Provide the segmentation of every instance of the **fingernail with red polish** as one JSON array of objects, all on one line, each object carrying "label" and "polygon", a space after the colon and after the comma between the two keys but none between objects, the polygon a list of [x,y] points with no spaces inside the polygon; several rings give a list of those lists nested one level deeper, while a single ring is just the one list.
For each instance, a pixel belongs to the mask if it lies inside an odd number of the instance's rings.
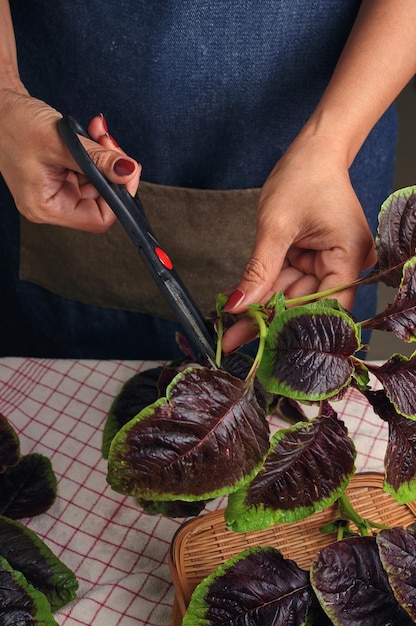
[{"label": "fingernail with red polish", "polygon": [[113,167],[114,171],[117,175],[124,176],[130,175],[134,172],[135,168],[135,164],[131,161],[127,159],[121,158],[114,162]]},{"label": "fingernail with red polish", "polygon": [[103,114],[104,113],[100,113],[100,117],[101,117],[104,129],[107,134],[108,131],[108,126],[105,118]]},{"label": "fingernail with red polish", "polygon": [[245,296],[245,294],[242,290],[238,289],[231,294],[226,303],[224,307],[224,311],[227,312],[233,309],[241,303]]}]

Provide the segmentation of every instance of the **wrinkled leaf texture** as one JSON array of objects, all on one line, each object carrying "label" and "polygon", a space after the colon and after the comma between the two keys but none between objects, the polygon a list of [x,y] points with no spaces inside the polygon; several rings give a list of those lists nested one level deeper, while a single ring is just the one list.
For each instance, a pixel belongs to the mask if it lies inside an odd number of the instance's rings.
[{"label": "wrinkled leaf texture", "polygon": [[389,492],[401,504],[416,500],[416,421],[406,418],[397,412],[383,390],[377,391],[367,391],[365,394],[376,414],[388,423],[389,433],[384,462],[385,468],[385,476],[384,489]]},{"label": "wrinkled leaf texture", "polygon": [[374,364],[368,363],[368,369],[381,383],[388,397],[395,407],[398,412],[411,419],[416,419],[416,356],[407,357],[395,354],[382,365],[378,366]]},{"label": "wrinkled leaf texture", "polygon": [[294,522],[330,505],[344,492],[355,469],[354,463],[356,454],[355,448],[342,421],[338,420],[333,410],[331,416],[327,417],[320,416],[306,423],[298,423],[290,428],[278,431],[272,438],[271,449],[263,467],[250,483],[228,497],[228,505],[225,511],[225,518],[229,527],[236,531],[258,530],[282,522]]},{"label": "wrinkled leaf texture", "polygon": [[123,386],[120,392],[114,400],[111,407],[103,430],[102,451],[103,458],[107,459],[112,440],[119,430],[142,410],[149,405],[155,402],[159,397],[158,381],[163,370],[162,366],[146,370],[135,375],[128,380]]},{"label": "wrinkled leaf texture", "polygon": [[257,372],[258,378],[267,391],[290,397],[297,400],[316,401],[336,396],[343,388],[348,386],[354,374],[354,360],[350,357],[361,347],[360,328],[345,311],[335,309],[331,300],[300,307],[294,307],[275,317],[270,325],[266,339],[264,354]]},{"label": "wrinkled leaf texture", "polygon": [[269,547],[257,547],[247,549],[239,555],[230,559],[202,582],[195,590],[181,626],[219,626],[240,625],[261,626],[270,625],[301,626],[306,624],[313,596],[308,573],[302,570],[292,561],[284,558],[276,549]]},{"label": "wrinkled leaf texture", "polygon": [[122,493],[150,500],[201,500],[229,493],[251,478],[259,470],[269,449],[269,427],[263,411],[259,407],[252,387],[224,371],[191,367],[177,375],[167,390],[167,395],[145,409],[116,435],[110,449],[107,480],[114,489]]},{"label": "wrinkled leaf texture", "polygon": [[59,560],[40,538],[28,528],[19,523],[4,517],[0,516],[0,555],[7,560],[12,568],[22,573],[30,584],[45,595],[53,611],[57,611],[68,603],[75,599],[78,583],[73,573],[63,562]]},{"label": "wrinkled leaf texture", "polygon": [[10,566],[5,559],[0,557],[0,622],[1,626],[58,626],[51,612],[50,606],[45,596],[28,583],[22,573],[14,570]]},{"label": "wrinkled leaf texture", "polygon": [[382,205],[379,215],[379,224],[375,242],[378,261],[372,273],[378,280],[382,280],[387,286],[398,288],[402,279],[402,271],[404,263],[413,257],[415,253],[416,237],[416,187],[409,187],[396,191],[390,195]]},{"label": "wrinkled leaf texture", "polygon": [[35,453],[21,457],[17,465],[7,469],[4,473],[0,474],[0,514],[13,519],[35,516],[48,510],[55,500],[57,489],[57,484],[50,460],[41,454]]},{"label": "wrinkled leaf texture", "polygon": [[379,626],[383,625],[396,626],[408,626],[414,623],[395,598],[379,556],[375,537],[350,537],[329,545],[319,551],[316,560],[311,568],[311,583],[321,605],[329,617],[336,626]]},{"label": "wrinkled leaf texture", "polygon": [[363,323],[361,327],[376,329],[394,333],[397,337],[406,342],[416,341],[416,258],[414,257],[404,265],[403,272],[403,277],[393,302],[387,306],[384,310],[372,318]]},{"label": "wrinkled leaf texture", "polygon": [[18,461],[20,456],[20,445],[17,433],[7,419],[7,418],[0,414],[0,474],[8,467],[15,465]]},{"label": "wrinkled leaf texture", "polygon": [[411,618],[416,622],[416,525],[413,525],[407,529],[399,527],[383,530],[378,533],[376,539],[381,561],[386,572],[395,597]]}]

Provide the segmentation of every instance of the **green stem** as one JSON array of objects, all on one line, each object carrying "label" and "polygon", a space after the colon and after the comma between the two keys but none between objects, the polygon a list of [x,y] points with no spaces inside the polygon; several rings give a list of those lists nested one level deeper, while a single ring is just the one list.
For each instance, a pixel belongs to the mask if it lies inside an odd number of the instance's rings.
[{"label": "green stem", "polygon": [[216,363],[219,368],[221,366],[222,354],[222,341],[224,334],[224,327],[223,318],[220,316],[217,322],[217,334],[216,357]]},{"label": "green stem", "polygon": [[248,308],[246,315],[255,319],[259,329],[258,337],[259,341],[258,348],[255,358],[248,374],[245,381],[248,381],[254,379],[257,370],[262,358],[264,350],[267,333],[267,325],[262,314],[257,310]]},{"label": "green stem", "polygon": [[347,496],[344,493],[338,500],[338,509],[340,518],[349,520],[353,522],[356,526],[362,536],[369,536],[369,529],[374,528],[380,529],[384,529],[389,528],[389,526],[383,525],[361,517],[358,513],[353,507]]}]

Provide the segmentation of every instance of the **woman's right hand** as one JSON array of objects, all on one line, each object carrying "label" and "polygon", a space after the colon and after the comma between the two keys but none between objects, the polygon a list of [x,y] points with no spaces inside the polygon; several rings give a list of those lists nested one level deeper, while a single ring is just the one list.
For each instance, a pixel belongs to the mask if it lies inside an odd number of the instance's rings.
[{"label": "woman's right hand", "polygon": [[[0,94],[0,170],[20,212],[31,222],[53,224],[98,233],[106,231],[116,219],[113,212],[82,173],[67,149],[58,131],[57,124],[62,115],[49,105],[28,95],[24,90],[1,89]],[[112,182],[126,185],[129,192],[134,196],[138,186],[141,168],[139,164],[125,154],[108,134],[102,117],[97,115],[90,123],[88,130],[95,141],[79,137],[90,156],[105,176]]]}]

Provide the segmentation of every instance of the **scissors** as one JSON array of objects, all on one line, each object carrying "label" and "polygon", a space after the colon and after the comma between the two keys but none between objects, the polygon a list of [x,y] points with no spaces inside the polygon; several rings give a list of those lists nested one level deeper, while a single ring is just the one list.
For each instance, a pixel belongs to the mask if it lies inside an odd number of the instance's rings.
[{"label": "scissors", "polygon": [[216,368],[215,355],[215,344],[202,315],[176,271],[170,258],[158,242],[147,220],[144,209],[137,194],[133,197],[127,190],[124,185],[113,184],[100,172],[83,146],[77,135],[81,135],[89,138],[88,134],[76,120],[69,116],[64,116],[58,123],[58,129],[68,149],[81,170],[109,205],[129,236],[175,315],[197,355],[208,360],[211,365]]}]

